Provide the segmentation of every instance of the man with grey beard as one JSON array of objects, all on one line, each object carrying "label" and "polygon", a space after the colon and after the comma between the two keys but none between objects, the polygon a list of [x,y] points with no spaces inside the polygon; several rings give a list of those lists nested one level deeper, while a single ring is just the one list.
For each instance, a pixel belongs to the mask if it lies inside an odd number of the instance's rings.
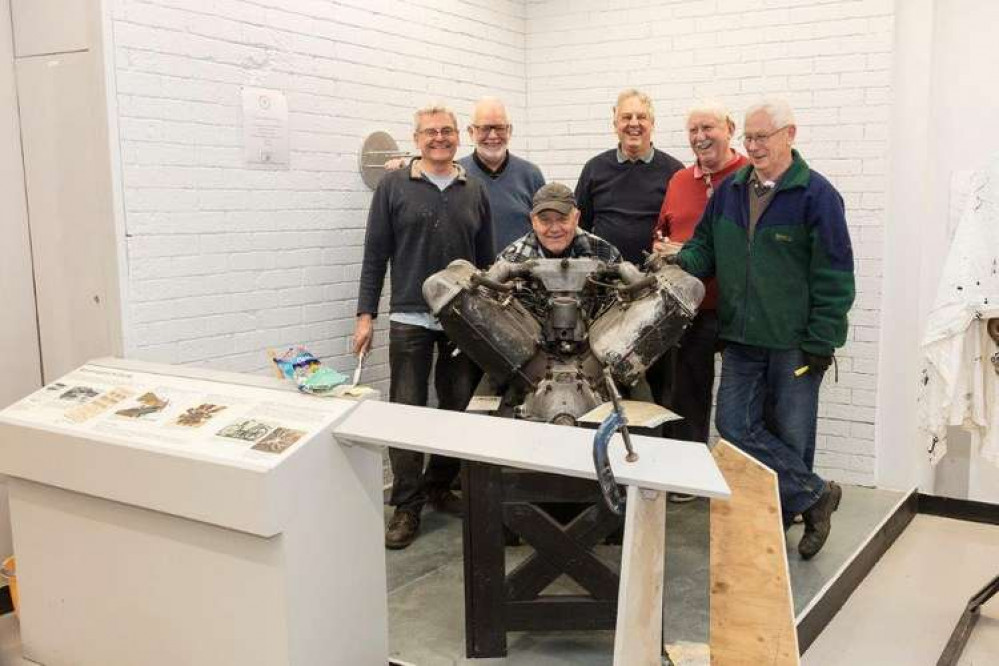
[{"label": "man with grey beard", "polygon": [[480,181],[485,187],[491,208],[495,238],[495,247],[498,251],[532,230],[530,214],[533,194],[545,184],[545,180],[539,168],[532,163],[512,154],[507,147],[514,130],[503,102],[493,97],[484,97],[476,103],[468,130],[469,137],[475,147],[472,154],[458,160],[470,176]]},{"label": "man with grey beard", "polygon": [[[496,97],[483,97],[475,104],[467,132],[475,148],[471,154],[458,160],[469,176],[480,182],[485,188],[490,204],[493,222],[494,247],[497,252],[532,230],[531,217],[532,197],[546,183],[543,174],[535,164],[512,154],[507,147],[513,133],[513,126],[503,102]],[[405,160],[398,159],[388,161],[385,166],[388,171],[403,167]]]}]

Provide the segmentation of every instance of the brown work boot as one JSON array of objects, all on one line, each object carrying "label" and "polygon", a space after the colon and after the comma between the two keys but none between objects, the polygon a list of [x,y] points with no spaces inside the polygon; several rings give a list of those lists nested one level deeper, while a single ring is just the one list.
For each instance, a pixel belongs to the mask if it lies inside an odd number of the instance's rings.
[{"label": "brown work boot", "polygon": [[440,512],[460,517],[463,513],[463,500],[447,488],[428,490],[428,502],[433,509]]},{"label": "brown work boot", "polygon": [[385,534],[385,545],[387,549],[398,550],[408,547],[415,539],[419,531],[420,519],[416,514],[410,511],[397,509],[388,523]]},{"label": "brown work boot", "polygon": [[804,524],[804,533],[798,545],[798,551],[803,559],[808,560],[815,556],[823,547],[831,530],[831,516],[838,508],[842,495],[842,488],[833,481],[829,481],[819,499],[808,509],[802,513]]}]

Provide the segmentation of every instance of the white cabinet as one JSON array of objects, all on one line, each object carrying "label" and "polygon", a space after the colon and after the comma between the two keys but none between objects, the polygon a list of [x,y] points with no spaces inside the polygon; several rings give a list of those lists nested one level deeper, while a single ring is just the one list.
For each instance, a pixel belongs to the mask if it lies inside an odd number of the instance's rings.
[{"label": "white cabinet", "polygon": [[12,523],[21,597],[21,630],[25,657],[47,666],[177,666],[384,665],[387,652],[387,608],[382,531],[381,454],[377,449],[336,444],[331,430],[357,403],[302,395],[276,380],[119,361],[89,363],[0,413],[0,473],[9,475]]}]

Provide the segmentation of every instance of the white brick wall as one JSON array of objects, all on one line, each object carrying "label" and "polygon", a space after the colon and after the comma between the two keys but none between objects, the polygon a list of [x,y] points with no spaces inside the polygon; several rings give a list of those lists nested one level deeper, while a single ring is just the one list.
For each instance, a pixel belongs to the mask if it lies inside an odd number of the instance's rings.
[{"label": "white brick wall", "polygon": [[[848,345],[840,353],[840,383],[827,382],[823,390],[817,461],[822,471],[842,480],[873,481],[874,412],[891,88],[893,0],[772,0],[758,5],[735,0],[632,0],[622,3],[580,0],[110,0],[128,251],[126,331],[127,353],[133,357],[246,371],[265,369],[264,349],[301,342],[342,371],[352,366],[348,351],[369,193],[356,172],[357,150],[369,131],[386,130],[408,149],[411,110],[434,98],[454,104],[464,125],[472,100],[487,93],[506,98],[517,127],[513,147],[540,164],[547,177],[573,184],[585,160],[614,143],[609,114],[616,92],[629,85],[645,89],[657,101],[657,146],[689,163],[682,114],[695,99],[721,97],[737,114],[761,94],[783,95],[797,108],[800,150],[845,196],[856,255],[859,292]],[[242,168],[240,86],[275,88],[287,93],[291,127],[291,170],[270,172]],[[367,377],[376,381],[388,375],[382,334]]]},{"label": "white brick wall", "polygon": [[[370,194],[357,173],[357,154],[364,136],[385,129],[406,149],[411,149],[411,111],[438,98],[453,104],[464,127],[472,101],[487,93],[504,97],[516,122],[525,123],[525,9],[522,2],[498,0],[244,0],[111,0],[117,116],[121,137],[127,253],[126,351],[132,357],[175,363],[192,363],[243,371],[266,370],[265,349],[301,343],[342,371],[353,368],[349,350],[364,229]],[[290,171],[256,171],[242,168],[241,86],[272,88],[285,92],[290,110],[291,146]],[[388,376],[384,334],[380,334],[365,378],[374,381]]]},{"label": "white brick wall", "polygon": [[846,200],[856,259],[858,296],[851,318],[849,342],[839,353],[839,384],[829,374],[822,391],[816,464],[820,472],[844,481],[874,483],[874,422],[888,145],[894,5],[891,0],[770,0],[764,4],[735,0],[638,0],[612,4],[601,0],[527,0],[528,147],[548,177],[573,185],[585,160],[615,144],[610,112],[618,91],[634,85],[652,95],[657,107],[656,145],[688,164],[692,159],[683,126],[685,112],[698,98],[717,98],[727,103],[740,120],[743,108],[764,94],[786,97],[795,108],[799,129],[798,147],[811,165],[831,179]]}]

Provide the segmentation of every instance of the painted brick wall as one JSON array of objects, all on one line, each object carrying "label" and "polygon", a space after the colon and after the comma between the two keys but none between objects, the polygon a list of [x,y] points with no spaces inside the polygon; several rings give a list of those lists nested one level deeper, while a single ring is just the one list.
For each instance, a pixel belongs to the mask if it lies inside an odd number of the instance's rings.
[{"label": "painted brick wall", "polygon": [[683,127],[685,112],[696,99],[717,98],[726,103],[741,121],[742,109],[764,94],[786,97],[795,108],[799,129],[798,147],[811,165],[829,178],[845,197],[856,260],[858,297],[851,315],[850,340],[839,357],[839,383],[827,377],[822,395],[817,467],[836,479],[864,483],[874,482],[874,423],[888,145],[894,3],[890,0],[770,0],[762,4],[735,0],[642,0],[612,4],[597,0],[527,0],[527,65],[530,153],[549,177],[573,185],[585,160],[614,145],[610,111],[619,89],[635,86],[651,94],[657,106],[656,145],[689,164],[692,158]]},{"label": "painted brick wall", "polygon": [[[369,194],[357,172],[357,155],[364,136],[375,130],[387,130],[405,149],[411,148],[412,110],[439,98],[453,105],[464,127],[473,100],[488,93],[505,97],[515,120],[525,119],[525,7],[514,0],[245,0],[113,0],[110,4],[118,125],[120,130],[127,259],[126,346],[130,357],[174,363],[192,363],[241,371],[266,370],[265,350],[301,342],[342,371],[353,367],[349,351]],[[284,90],[290,110],[291,153],[288,171],[256,171],[243,168],[240,89],[243,85]],[[365,378],[374,382],[387,376],[386,336],[381,332]]]},{"label": "painted brick wall", "polygon": [[[175,363],[193,363],[243,371],[264,370],[264,349],[301,342],[342,370],[350,369],[349,344],[369,194],[356,171],[357,149],[368,132],[384,129],[409,148],[411,110],[440,97],[455,105],[463,125],[472,100],[487,93],[506,98],[517,127],[512,147],[539,163],[548,177],[573,184],[585,159],[614,144],[609,114],[616,92],[627,85],[644,89],[657,100],[657,145],[687,162],[691,160],[682,125],[684,111],[696,98],[719,97],[737,113],[763,93],[787,97],[798,111],[800,149],[813,166],[831,178],[846,198],[857,263],[859,294],[852,316],[851,340],[840,356],[840,381],[825,383],[817,465],[839,479],[858,482],[873,481],[876,368],[891,88],[893,0],[773,0],[754,6],[735,0],[636,0],[612,5],[601,0],[211,0],[110,0],[118,126],[120,130],[127,243],[126,343],[129,356]],[[272,173],[242,168],[240,86],[275,88],[288,94],[291,129],[291,170]],[[379,381],[388,375],[382,332],[366,378]]]}]

